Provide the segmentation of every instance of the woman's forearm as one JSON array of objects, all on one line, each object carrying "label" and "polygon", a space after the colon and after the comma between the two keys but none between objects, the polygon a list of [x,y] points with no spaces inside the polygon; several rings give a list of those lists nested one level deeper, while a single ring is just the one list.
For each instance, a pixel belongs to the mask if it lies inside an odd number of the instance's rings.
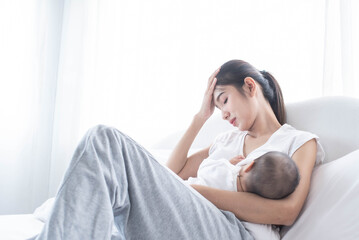
[{"label": "woman's forearm", "polygon": [[284,199],[276,200],[267,199],[251,193],[241,192],[234,192],[217,189],[199,185],[192,185],[192,187],[198,191],[202,195],[220,209],[232,212],[234,213],[236,217],[242,220],[255,223],[284,225],[291,225],[293,222],[292,215],[289,202]]},{"label": "woman's forearm", "polygon": [[188,158],[188,152],[195,138],[207,119],[202,118],[199,114],[196,114],[193,118],[193,119],[189,127],[183,136],[174,149],[168,160],[166,164],[168,168],[169,168],[174,172],[178,174],[182,169],[186,163]]}]

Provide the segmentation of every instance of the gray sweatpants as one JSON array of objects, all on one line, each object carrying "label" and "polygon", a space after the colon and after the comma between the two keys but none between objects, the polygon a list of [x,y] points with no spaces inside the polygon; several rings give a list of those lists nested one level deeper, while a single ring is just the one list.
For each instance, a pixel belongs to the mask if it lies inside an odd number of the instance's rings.
[{"label": "gray sweatpants", "polygon": [[232,239],[252,239],[251,235],[245,230],[241,222],[230,212],[220,210],[194,190],[183,184],[177,175],[171,172],[155,160],[152,155],[128,136],[113,128],[102,125],[98,125],[88,131],[81,141],[75,152],[72,160],[57,194],[52,213],[37,239],[49,239],[53,240],[62,239],[77,240],[84,239],[88,240],[93,239],[99,240],[111,238],[113,223],[117,228],[120,234],[115,239],[133,239],[137,240],[146,239],[152,240],[191,239],[197,240],[206,239],[219,239],[223,240]]}]

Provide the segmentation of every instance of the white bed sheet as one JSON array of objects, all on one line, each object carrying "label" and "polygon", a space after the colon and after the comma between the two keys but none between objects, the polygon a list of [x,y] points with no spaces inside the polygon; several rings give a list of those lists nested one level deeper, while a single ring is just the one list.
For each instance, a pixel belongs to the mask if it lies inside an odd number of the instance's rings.
[{"label": "white bed sheet", "polygon": [[5,240],[24,240],[32,238],[40,232],[44,224],[44,223],[35,218],[34,214],[18,214],[16,215],[0,215],[0,239]]}]

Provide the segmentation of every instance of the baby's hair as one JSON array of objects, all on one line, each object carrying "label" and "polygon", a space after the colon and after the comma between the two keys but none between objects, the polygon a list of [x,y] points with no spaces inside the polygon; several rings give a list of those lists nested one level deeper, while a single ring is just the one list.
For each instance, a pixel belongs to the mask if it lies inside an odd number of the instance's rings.
[{"label": "baby's hair", "polygon": [[251,171],[249,173],[246,183],[247,191],[254,193],[266,198],[275,199],[280,199],[285,197],[291,194],[296,188],[300,181],[300,177],[298,169],[295,163],[288,155],[281,152],[273,151],[265,154],[258,158],[254,160],[254,164]]}]

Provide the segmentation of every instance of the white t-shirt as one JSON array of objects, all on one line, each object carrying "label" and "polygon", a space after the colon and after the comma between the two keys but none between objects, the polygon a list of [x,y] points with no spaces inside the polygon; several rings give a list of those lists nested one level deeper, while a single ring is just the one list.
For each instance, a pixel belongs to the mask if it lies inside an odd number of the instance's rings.
[{"label": "white t-shirt", "polygon": [[[253,160],[270,151],[280,151],[292,157],[295,151],[308,141],[314,138],[317,140],[317,154],[316,165],[322,163],[324,158],[324,150],[319,142],[319,138],[314,134],[304,131],[298,130],[288,124],[284,124],[275,132],[272,135],[265,144],[256,149],[246,156],[246,162],[245,164]],[[225,132],[217,136],[209,151],[209,159],[222,159],[224,158],[229,160],[238,155],[244,155],[243,153],[244,139],[248,132],[237,129]]]},{"label": "white t-shirt", "polygon": [[[237,191],[237,183],[236,179],[240,169],[240,167],[248,163],[270,151],[277,151],[282,152],[292,157],[295,151],[308,141],[314,138],[317,142],[317,152],[316,165],[322,164],[325,154],[323,148],[319,142],[319,138],[314,134],[307,132],[298,130],[287,124],[283,124],[267,141],[267,142],[247,155],[245,159],[236,165],[231,164],[229,160],[238,155],[243,155],[244,139],[248,132],[246,131],[241,131],[237,129],[225,132],[217,136],[209,150],[209,157],[204,160],[199,167],[196,178],[191,177],[185,181],[189,184],[197,184],[232,191]],[[279,233],[270,225],[249,223],[241,221],[256,240],[261,239],[280,239]]]}]

